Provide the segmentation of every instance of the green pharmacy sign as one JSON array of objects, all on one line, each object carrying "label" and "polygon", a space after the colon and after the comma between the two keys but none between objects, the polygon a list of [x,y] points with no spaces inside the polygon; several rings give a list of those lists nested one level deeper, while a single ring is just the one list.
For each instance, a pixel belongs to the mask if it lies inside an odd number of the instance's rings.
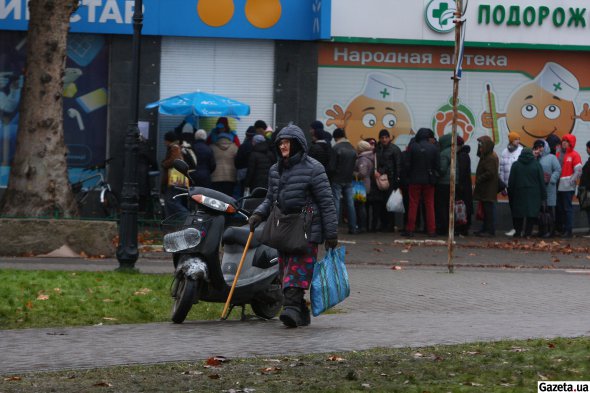
[{"label": "green pharmacy sign", "polygon": [[447,33],[454,30],[453,20],[456,9],[456,3],[452,0],[431,0],[426,7],[425,14],[425,19],[429,27],[436,32],[441,33]]}]

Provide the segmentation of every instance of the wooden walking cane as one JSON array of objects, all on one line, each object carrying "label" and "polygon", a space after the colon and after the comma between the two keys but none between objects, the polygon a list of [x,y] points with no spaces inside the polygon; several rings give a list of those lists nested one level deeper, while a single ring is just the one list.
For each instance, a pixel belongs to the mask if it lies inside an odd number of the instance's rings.
[{"label": "wooden walking cane", "polygon": [[226,314],[228,310],[238,279],[245,259],[252,238],[254,234],[254,230],[251,230],[248,237],[242,256],[235,275],[230,291],[221,316],[221,319],[224,320],[228,317]]}]

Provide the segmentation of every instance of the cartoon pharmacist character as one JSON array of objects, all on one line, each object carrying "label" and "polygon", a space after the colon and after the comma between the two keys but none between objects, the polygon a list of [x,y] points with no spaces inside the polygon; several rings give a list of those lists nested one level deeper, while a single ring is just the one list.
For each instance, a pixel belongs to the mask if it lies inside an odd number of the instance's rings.
[{"label": "cartoon pharmacist character", "polygon": [[370,137],[377,138],[380,130],[387,129],[395,137],[404,134],[409,134],[412,130],[412,120],[410,112],[405,102],[405,86],[399,78],[391,75],[380,73],[371,73],[367,75],[363,92],[351,101],[345,111],[337,104],[325,112],[331,119],[326,122],[328,126],[333,125],[346,130],[347,138],[355,145],[360,139]]},{"label": "cartoon pharmacist character", "polygon": [[[583,109],[580,116],[576,116],[576,111],[573,101],[580,90],[577,78],[569,71],[558,63],[548,62],[540,73],[533,81],[523,84],[514,92],[509,100],[506,113],[496,113],[492,110],[482,114],[482,125],[486,128],[493,129],[497,119],[505,117],[509,132],[514,131],[521,135],[521,144],[531,147],[536,139],[544,139],[549,135],[553,133],[561,138],[572,131],[577,118],[586,121],[590,121],[590,113],[588,104],[584,104]],[[490,103],[491,108],[495,106]]]}]

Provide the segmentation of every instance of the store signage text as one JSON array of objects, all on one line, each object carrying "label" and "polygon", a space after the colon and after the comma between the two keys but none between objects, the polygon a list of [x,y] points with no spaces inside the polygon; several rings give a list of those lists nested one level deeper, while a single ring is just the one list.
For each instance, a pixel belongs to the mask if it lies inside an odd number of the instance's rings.
[{"label": "store signage text", "polygon": [[556,27],[560,27],[564,26],[577,28],[578,27],[586,28],[586,21],[587,15],[586,8],[575,8],[569,7],[567,10],[563,7],[556,7],[552,9],[546,6],[533,7],[535,6],[522,7],[518,5],[511,5],[507,7],[503,5],[498,5],[494,6],[481,4],[478,9],[478,24],[483,24],[487,25],[491,23],[498,25],[506,24],[508,26],[519,26],[523,24],[526,26],[531,26],[535,24],[541,26],[545,23],[551,23]]},{"label": "store signage text", "polygon": [[[113,22],[119,24],[131,24],[134,8],[134,0],[126,0],[122,8],[115,0],[80,0],[80,6],[88,8],[84,14],[86,23],[102,23]],[[29,0],[0,0],[0,19],[6,19],[11,17],[15,20],[29,20],[30,18],[28,6]],[[73,24],[82,20],[80,13],[74,13],[70,19]]]},{"label": "store signage text", "polygon": [[[333,52],[333,59],[334,63],[356,63],[361,65],[365,65],[373,63],[381,64],[433,64],[434,57],[432,53],[415,53],[388,51],[365,51],[349,50],[348,48],[336,47]],[[468,66],[471,65],[483,67],[508,67],[508,58],[505,56],[470,54],[465,54],[463,64]],[[454,63],[454,59],[452,53],[439,53],[438,64],[449,65]]]},{"label": "store signage text", "polygon": [[[304,40],[324,39],[329,38],[331,14],[330,8],[331,0],[315,0],[311,8],[307,2],[299,0],[283,0],[254,2],[252,7],[234,7],[232,0],[224,2],[207,0],[143,0],[143,35],[204,37]],[[70,19],[72,32],[81,33],[114,34],[133,34],[132,26],[135,0],[79,0],[79,6]],[[30,18],[28,5],[30,0],[0,0],[0,30],[27,30]],[[219,14],[226,16],[222,24],[216,24]],[[199,4],[208,4],[204,11],[200,11]]]}]

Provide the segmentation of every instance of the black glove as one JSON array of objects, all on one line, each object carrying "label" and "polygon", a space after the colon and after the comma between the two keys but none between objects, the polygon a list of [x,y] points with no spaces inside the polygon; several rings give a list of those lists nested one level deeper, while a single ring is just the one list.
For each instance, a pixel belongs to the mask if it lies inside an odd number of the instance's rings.
[{"label": "black glove", "polygon": [[258,214],[254,214],[252,215],[251,215],[248,221],[250,226],[250,231],[252,231],[253,232],[258,225],[263,221],[261,216]]},{"label": "black glove", "polygon": [[326,239],[325,242],[325,246],[326,250],[336,248],[338,245],[338,239],[336,238],[332,239]]}]

